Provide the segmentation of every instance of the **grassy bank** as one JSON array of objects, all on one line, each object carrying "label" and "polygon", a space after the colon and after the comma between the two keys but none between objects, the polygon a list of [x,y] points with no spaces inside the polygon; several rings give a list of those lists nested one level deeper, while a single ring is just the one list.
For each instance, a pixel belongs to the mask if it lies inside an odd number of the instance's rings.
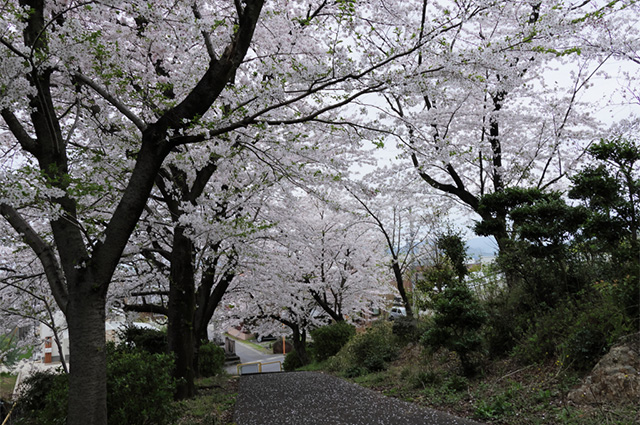
[{"label": "grassy bank", "polygon": [[227,374],[208,378],[199,379],[196,383],[198,390],[198,394],[195,398],[180,402],[178,407],[181,412],[180,418],[176,425],[229,425],[233,424],[233,411],[237,394],[238,382],[238,378],[228,376]]},{"label": "grassy bank", "polygon": [[503,360],[486,365],[482,372],[472,378],[465,378],[454,372],[456,360],[443,351],[431,357],[422,355],[420,347],[413,347],[406,352],[386,370],[350,378],[354,382],[389,396],[475,420],[484,423],[512,425],[526,424],[600,425],[604,424],[631,425],[640,423],[640,416],[636,405],[629,403],[622,405],[576,406],[567,400],[567,393],[585,376],[555,362],[533,365],[522,365],[511,359]]},{"label": "grassy bank", "polygon": [[0,398],[6,400],[11,399],[17,377],[16,375],[12,375],[8,373],[2,372],[4,373],[0,373]]}]

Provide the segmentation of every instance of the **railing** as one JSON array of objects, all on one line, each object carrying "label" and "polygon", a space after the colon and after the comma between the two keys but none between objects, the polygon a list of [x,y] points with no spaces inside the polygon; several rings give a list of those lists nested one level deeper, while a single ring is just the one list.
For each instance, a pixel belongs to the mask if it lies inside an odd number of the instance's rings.
[{"label": "railing", "polygon": [[15,401],[11,408],[8,412],[7,416],[4,419],[2,423],[2,425],[7,425],[12,423],[10,421],[9,423],[10,417],[16,405],[16,403]]},{"label": "railing", "polygon": [[[271,362],[258,362],[242,363],[237,365],[237,371],[238,375],[249,374],[269,373],[274,372],[282,372],[282,361],[273,361]],[[276,364],[278,365],[277,370],[266,370],[262,367]],[[265,369],[276,369],[274,368],[268,367]]]}]

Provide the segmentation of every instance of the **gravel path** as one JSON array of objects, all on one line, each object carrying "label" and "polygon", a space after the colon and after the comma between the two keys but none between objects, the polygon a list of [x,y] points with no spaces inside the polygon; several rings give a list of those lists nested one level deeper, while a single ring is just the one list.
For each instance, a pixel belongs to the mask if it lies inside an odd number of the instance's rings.
[{"label": "gravel path", "polygon": [[388,397],[333,376],[314,372],[294,372],[241,376],[234,418],[237,425],[269,425],[273,424],[286,425],[470,425],[478,425],[477,422],[459,418],[440,412]]}]

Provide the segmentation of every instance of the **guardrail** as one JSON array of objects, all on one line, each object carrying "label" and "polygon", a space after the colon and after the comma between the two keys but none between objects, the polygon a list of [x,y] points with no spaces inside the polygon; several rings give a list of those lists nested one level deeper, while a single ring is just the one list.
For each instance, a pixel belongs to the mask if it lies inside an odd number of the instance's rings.
[{"label": "guardrail", "polygon": [[[256,362],[242,363],[237,365],[237,371],[238,375],[249,374],[269,373],[274,372],[282,372],[282,361],[273,361],[271,362]],[[263,366],[275,365],[276,363],[278,366],[277,370],[264,370]],[[267,369],[272,369],[268,367]]]}]

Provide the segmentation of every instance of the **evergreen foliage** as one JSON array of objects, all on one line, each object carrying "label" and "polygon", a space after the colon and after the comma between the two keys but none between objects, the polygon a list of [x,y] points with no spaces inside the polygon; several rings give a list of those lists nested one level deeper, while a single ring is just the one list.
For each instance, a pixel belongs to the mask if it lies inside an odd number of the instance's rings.
[{"label": "evergreen foliage", "polygon": [[483,340],[480,330],[486,319],[486,313],[479,302],[473,295],[467,286],[462,283],[451,282],[437,298],[434,304],[434,310],[433,325],[422,335],[421,342],[425,345],[434,349],[444,347],[457,353],[460,359],[465,375],[472,375],[475,371],[476,365],[473,357],[475,353],[481,353],[483,349]]},{"label": "evergreen foliage", "polygon": [[[152,354],[144,350],[107,344],[108,425],[127,425],[170,424],[176,416],[176,410],[173,401],[175,383],[171,375],[174,360],[167,354]],[[68,376],[61,373],[39,372],[26,379],[17,406],[16,425],[62,425],[66,423],[68,392]]]},{"label": "evergreen foliage", "polygon": [[142,328],[131,325],[126,327],[121,331],[119,333],[120,340],[128,347],[143,350],[152,354],[160,354],[168,352],[168,342],[166,332],[159,330],[146,328]]},{"label": "evergreen foliage", "polygon": [[198,352],[198,366],[200,375],[204,377],[210,377],[222,373],[225,360],[225,352],[223,348],[212,342],[208,342],[201,345]]},{"label": "evergreen foliage", "polygon": [[314,329],[310,333],[314,343],[313,350],[316,361],[321,362],[338,353],[343,346],[355,335],[355,327],[344,321],[340,321],[329,325]]},{"label": "evergreen foliage", "polygon": [[283,367],[284,371],[288,372],[293,371],[305,365],[298,354],[295,349],[290,351],[286,354],[285,359],[283,363]]}]

